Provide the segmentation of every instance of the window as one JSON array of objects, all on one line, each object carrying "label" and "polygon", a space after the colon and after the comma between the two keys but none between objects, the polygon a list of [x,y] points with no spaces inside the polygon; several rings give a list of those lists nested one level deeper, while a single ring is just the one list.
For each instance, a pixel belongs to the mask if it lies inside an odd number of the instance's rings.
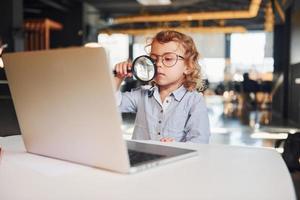
[{"label": "window", "polygon": [[210,83],[215,83],[224,81],[224,75],[225,63],[225,59],[223,58],[205,58],[198,63],[200,64],[202,71],[203,77],[204,79],[208,79]]},{"label": "window", "polygon": [[248,33],[235,33],[231,35],[231,46],[230,50],[231,60],[231,66],[234,71],[240,71],[244,72],[248,71],[253,70],[259,73],[268,72],[273,72],[273,66],[274,62],[272,57],[267,56],[272,53],[267,52],[271,50],[267,49],[270,45],[266,43],[268,35],[264,32],[250,32]]},{"label": "window", "polygon": [[114,34],[110,35],[106,34],[99,34],[98,37],[98,41],[102,47],[103,46],[107,51],[108,49],[108,52],[110,60],[110,64],[113,69],[113,67],[114,65],[120,62],[127,60],[129,56],[129,36],[124,34]]}]

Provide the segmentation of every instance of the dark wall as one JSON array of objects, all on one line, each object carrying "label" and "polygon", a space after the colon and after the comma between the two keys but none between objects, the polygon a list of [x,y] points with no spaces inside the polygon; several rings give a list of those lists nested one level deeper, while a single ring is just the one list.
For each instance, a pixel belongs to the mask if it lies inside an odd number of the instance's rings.
[{"label": "dark wall", "polygon": [[7,51],[22,51],[24,48],[24,40],[22,28],[23,26],[23,0],[1,0],[0,3],[0,35],[3,41],[3,43],[7,43],[9,47],[5,50]]},{"label": "dark wall", "polygon": [[291,57],[290,55],[291,64],[295,64],[300,63],[300,1],[298,0],[293,3],[295,3],[292,11],[291,28]]},{"label": "dark wall", "polygon": [[74,46],[82,46],[84,41],[84,35],[83,30],[84,32],[83,15],[83,3],[81,2],[77,2],[72,4],[69,8],[68,12],[60,12],[56,11],[55,13],[49,13],[52,14],[51,18],[63,24],[63,30],[61,31],[53,31],[51,34],[51,40],[50,47],[53,48],[63,47]]},{"label": "dark wall", "polygon": [[276,83],[280,75],[284,75],[284,80],[277,91],[273,97],[273,108],[274,114],[277,114],[289,124],[300,126],[300,85],[299,81],[300,75],[300,1],[294,1],[293,5],[286,10],[286,22],[275,26],[274,35],[274,82]]},{"label": "dark wall", "polygon": [[50,48],[55,48],[75,46],[82,46],[84,39],[84,26],[83,15],[84,3],[76,1],[70,1],[69,4],[62,9],[58,9],[54,7],[41,7],[41,13],[27,13],[26,11],[24,16],[25,20],[30,19],[40,19],[47,18],[60,23],[64,26],[62,30],[55,30],[51,31],[50,36]]},{"label": "dark wall", "polygon": [[288,119],[288,96],[289,76],[290,54],[290,30],[291,12],[291,8],[286,10],[286,22],[284,23],[275,25],[274,30],[274,43],[273,41],[274,47],[273,53],[274,61],[274,85],[278,84],[279,77],[283,75],[285,80],[281,83],[273,97],[273,113],[284,119]]},{"label": "dark wall", "polygon": [[292,10],[291,25],[291,41],[290,52],[291,50],[290,58],[290,62],[291,64],[289,68],[289,102],[289,111],[288,118],[294,123],[299,125],[300,127],[300,2],[295,0],[294,5],[294,6]]},{"label": "dark wall", "polygon": [[[42,4],[40,6],[41,12],[36,13],[25,11],[24,6],[28,1],[24,0],[0,0],[0,35],[3,42],[8,44],[8,49],[5,50],[11,52],[24,50],[24,38],[23,21],[27,19],[33,19],[48,18],[63,24],[63,30],[59,31],[52,31],[50,35],[50,47],[53,48],[75,46],[81,46],[84,41],[84,16],[83,18],[84,3],[77,1],[70,1],[64,9],[60,9]],[[0,67],[0,136],[4,136],[20,134],[20,130],[15,111],[9,90],[4,70]],[[42,2],[36,1],[37,4]]]},{"label": "dark wall", "polygon": [[[23,24],[23,0],[0,0],[0,34],[2,42],[8,44],[8,48],[4,52],[23,51],[24,49]],[[0,68],[0,136],[4,136],[11,135],[20,134],[20,131],[16,115],[11,97],[6,79],[5,73],[3,68]]]},{"label": "dark wall", "polygon": [[290,66],[290,77],[289,94],[289,114],[288,116],[290,121],[299,126],[300,126],[300,63],[298,63]]}]

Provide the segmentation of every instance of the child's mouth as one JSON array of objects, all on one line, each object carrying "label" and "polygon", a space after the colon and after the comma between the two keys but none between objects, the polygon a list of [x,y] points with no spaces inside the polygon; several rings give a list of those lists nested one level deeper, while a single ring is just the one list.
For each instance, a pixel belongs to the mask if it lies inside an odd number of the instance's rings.
[{"label": "child's mouth", "polygon": [[160,76],[164,76],[166,75],[162,73],[158,73],[157,75],[158,77]]}]

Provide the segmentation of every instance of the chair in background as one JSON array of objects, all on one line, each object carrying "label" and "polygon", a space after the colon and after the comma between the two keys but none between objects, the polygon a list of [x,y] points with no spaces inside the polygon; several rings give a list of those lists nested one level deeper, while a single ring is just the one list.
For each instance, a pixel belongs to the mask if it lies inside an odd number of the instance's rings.
[{"label": "chair in background", "polygon": [[24,24],[25,30],[25,50],[28,51],[37,50],[50,49],[50,32],[53,30],[60,30],[64,27],[59,23],[49,19],[34,19],[32,20],[25,20]]}]

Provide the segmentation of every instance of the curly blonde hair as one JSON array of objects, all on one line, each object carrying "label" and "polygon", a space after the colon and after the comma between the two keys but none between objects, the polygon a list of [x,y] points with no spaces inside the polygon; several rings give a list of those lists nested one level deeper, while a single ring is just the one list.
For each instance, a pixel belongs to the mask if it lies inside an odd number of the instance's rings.
[{"label": "curly blonde hair", "polygon": [[200,90],[203,88],[203,84],[200,65],[199,66],[198,60],[200,56],[197,50],[194,42],[192,38],[191,37],[179,32],[171,30],[165,30],[167,31],[162,31],[157,33],[151,40],[151,41],[146,47],[152,46],[152,45],[155,41],[161,43],[161,44],[171,42],[171,41],[178,42],[183,47],[185,51],[184,55],[185,59],[185,62],[188,68],[189,73],[185,74],[184,82],[183,84],[186,89],[190,91],[195,90]]}]

